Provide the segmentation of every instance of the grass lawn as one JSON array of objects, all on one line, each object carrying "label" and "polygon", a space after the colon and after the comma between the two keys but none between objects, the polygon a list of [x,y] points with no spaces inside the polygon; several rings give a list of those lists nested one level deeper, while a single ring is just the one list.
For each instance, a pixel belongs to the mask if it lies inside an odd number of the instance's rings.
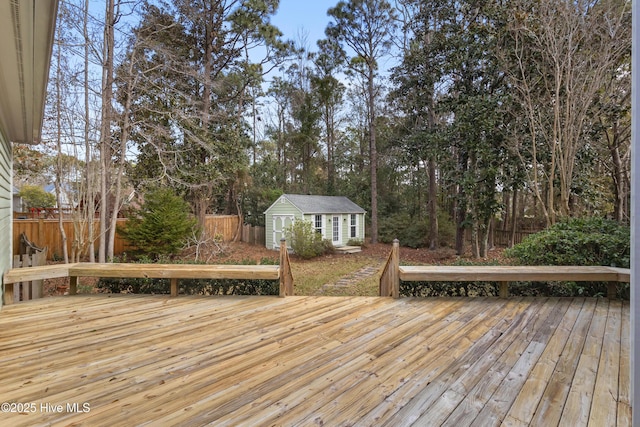
[{"label": "grass lawn", "polygon": [[[382,268],[382,263],[377,259],[365,257],[352,257],[348,255],[339,255],[316,260],[291,262],[295,286],[294,291],[295,295],[319,295],[342,296],[354,295],[365,296],[374,296],[378,295],[380,269]],[[358,275],[357,272],[366,267],[376,270],[373,273]]]}]

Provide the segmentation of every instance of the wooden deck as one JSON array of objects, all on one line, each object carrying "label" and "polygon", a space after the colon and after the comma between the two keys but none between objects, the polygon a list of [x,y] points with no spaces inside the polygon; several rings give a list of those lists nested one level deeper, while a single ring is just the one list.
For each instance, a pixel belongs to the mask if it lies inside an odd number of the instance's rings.
[{"label": "wooden deck", "polygon": [[166,425],[266,426],[342,425],[435,426],[439,425],[628,426],[632,417],[629,402],[629,302],[603,299],[563,298],[470,298],[398,299],[371,297],[181,297],[121,295],[80,295],[35,300],[4,307],[0,313],[0,402],[8,402],[0,413],[0,425]]}]

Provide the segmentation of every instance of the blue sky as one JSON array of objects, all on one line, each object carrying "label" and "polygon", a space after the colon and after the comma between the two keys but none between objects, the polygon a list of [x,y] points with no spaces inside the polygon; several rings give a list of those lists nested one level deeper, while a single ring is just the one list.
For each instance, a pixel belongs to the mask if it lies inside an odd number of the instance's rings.
[{"label": "blue sky", "polygon": [[306,35],[308,46],[312,51],[316,51],[316,41],[320,39],[325,38],[324,31],[330,19],[327,15],[327,10],[337,4],[339,0],[281,0],[277,14],[272,18],[271,22],[282,31],[285,39],[297,41],[300,33]]}]

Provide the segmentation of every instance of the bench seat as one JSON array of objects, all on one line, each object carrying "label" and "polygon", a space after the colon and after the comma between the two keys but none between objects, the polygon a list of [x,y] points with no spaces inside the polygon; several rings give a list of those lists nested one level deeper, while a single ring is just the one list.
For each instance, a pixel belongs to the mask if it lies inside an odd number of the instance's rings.
[{"label": "bench seat", "polygon": [[399,266],[400,280],[405,281],[530,281],[605,281],[630,282],[630,277],[628,270],[608,267],[594,266]]},{"label": "bench seat", "polygon": [[76,264],[55,264],[53,265],[49,265],[30,267],[9,269],[4,273],[3,280],[3,284],[10,284],[22,282],[47,279],[68,277],[70,268]]},{"label": "bench seat", "polygon": [[500,297],[508,296],[508,282],[531,281],[573,281],[608,282],[608,297],[614,299],[618,282],[630,282],[630,270],[603,266],[399,266],[399,281],[442,281],[446,282],[479,281],[494,281],[500,283]]},{"label": "bench seat", "polygon": [[77,294],[78,277],[115,278],[163,278],[170,279],[171,296],[178,296],[177,279],[236,279],[259,280],[280,280],[280,265],[218,265],[196,264],[141,264],[119,263],[73,263],[11,269],[5,272],[3,278],[5,286],[5,304],[10,304],[9,296],[13,297],[13,283],[64,277],[70,277],[69,295]]},{"label": "bench seat", "polygon": [[197,279],[257,279],[274,280],[279,278],[279,265],[217,265],[195,264],[141,264],[119,263],[78,263],[72,265],[69,269],[69,277],[98,277],[121,278],[142,278]]}]

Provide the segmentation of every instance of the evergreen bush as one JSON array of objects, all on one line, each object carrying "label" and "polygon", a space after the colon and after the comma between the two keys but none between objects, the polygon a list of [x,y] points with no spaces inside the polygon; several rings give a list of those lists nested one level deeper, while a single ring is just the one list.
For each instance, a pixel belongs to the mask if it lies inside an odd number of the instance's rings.
[{"label": "evergreen bush", "polygon": [[546,230],[528,236],[520,243],[505,251],[505,255],[515,259],[520,265],[559,265],[610,266],[626,268],[630,268],[630,230],[628,226],[620,224],[614,221],[601,218],[591,217],[589,218],[573,218],[557,223]]},{"label": "evergreen bush", "polygon": [[[392,243],[397,238],[402,246],[414,248],[424,247],[428,246],[429,224],[429,218],[417,219],[411,217],[405,213],[397,213],[380,219],[379,232],[379,240],[383,243]],[[438,212],[438,234],[440,246],[452,246],[455,238],[455,226],[446,212]]]},{"label": "evergreen bush", "polygon": [[155,259],[164,256],[174,255],[182,248],[189,237],[193,235],[198,223],[190,213],[189,205],[169,188],[159,188],[151,191],[145,195],[145,201],[141,208],[133,211],[125,226],[118,228],[118,232],[125,240],[145,254]]}]

